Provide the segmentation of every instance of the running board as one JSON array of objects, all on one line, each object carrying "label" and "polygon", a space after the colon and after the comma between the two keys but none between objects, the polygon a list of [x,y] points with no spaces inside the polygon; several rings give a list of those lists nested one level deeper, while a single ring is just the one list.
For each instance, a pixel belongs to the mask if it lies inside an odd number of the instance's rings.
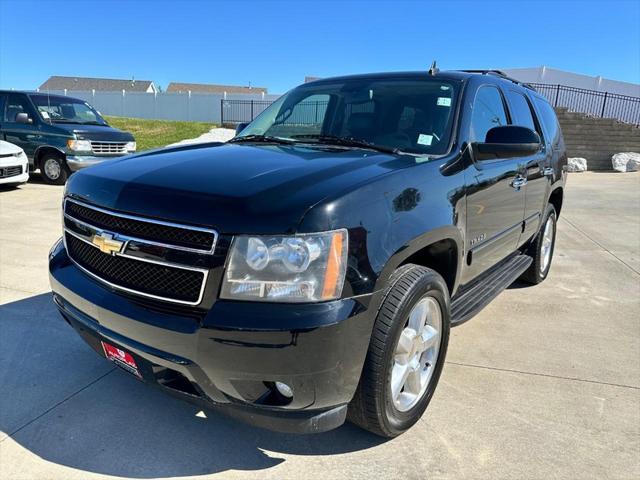
[{"label": "running board", "polygon": [[457,293],[452,300],[451,307],[451,325],[455,326],[469,320],[477,314],[497,296],[525,272],[534,259],[526,254],[520,254],[509,258],[484,274]]}]

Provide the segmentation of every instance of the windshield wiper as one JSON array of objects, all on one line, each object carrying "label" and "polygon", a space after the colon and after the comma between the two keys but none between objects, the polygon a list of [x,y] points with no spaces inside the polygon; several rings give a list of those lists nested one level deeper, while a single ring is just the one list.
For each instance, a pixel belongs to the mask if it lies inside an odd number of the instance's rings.
[{"label": "windshield wiper", "polygon": [[55,123],[61,123],[78,124],[83,124],[80,122],[71,120],[61,119],[53,119],[52,121]]},{"label": "windshield wiper", "polygon": [[92,125],[107,126],[107,124],[106,123],[102,123],[97,121],[90,121],[88,122],[82,122],[83,125]]},{"label": "windshield wiper", "polygon": [[375,144],[364,140],[351,137],[342,137],[333,135],[319,134],[301,134],[292,136],[294,139],[312,139],[317,140],[318,143],[360,148],[370,149],[385,153],[396,154],[402,153],[401,149]]},{"label": "windshield wiper", "polygon": [[288,144],[292,144],[295,142],[289,139],[271,136],[263,135],[252,134],[233,138],[226,143],[258,142],[265,143]]}]

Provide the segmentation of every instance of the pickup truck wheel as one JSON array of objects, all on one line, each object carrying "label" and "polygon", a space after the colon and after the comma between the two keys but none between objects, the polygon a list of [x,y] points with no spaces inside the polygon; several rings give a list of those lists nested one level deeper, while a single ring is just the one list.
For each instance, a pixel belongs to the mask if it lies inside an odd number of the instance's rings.
[{"label": "pickup truck wheel", "polygon": [[540,230],[536,236],[532,241],[527,253],[533,257],[533,261],[529,268],[522,274],[521,279],[532,284],[538,284],[545,280],[550,269],[554,251],[556,232],[557,217],[555,209],[553,205],[549,204],[546,210],[543,224]]},{"label": "pickup truck wheel", "polygon": [[448,344],[450,321],[448,289],[441,275],[430,269],[415,265],[405,265],[396,271],[390,280],[390,285],[376,319],[363,371],[357,391],[349,406],[348,417],[355,424],[380,436],[391,438],[403,433],[419,420],[431,400],[441,373]]},{"label": "pickup truck wheel", "polygon": [[70,174],[70,171],[63,158],[52,156],[47,156],[42,159],[40,163],[40,169],[44,180],[47,184],[58,185],[64,185]]}]

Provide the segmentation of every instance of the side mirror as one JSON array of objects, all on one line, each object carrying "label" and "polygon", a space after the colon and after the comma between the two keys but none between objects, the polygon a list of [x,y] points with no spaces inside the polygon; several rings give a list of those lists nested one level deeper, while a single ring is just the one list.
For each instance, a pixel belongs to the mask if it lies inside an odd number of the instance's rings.
[{"label": "side mirror", "polygon": [[18,113],[15,118],[15,122],[21,124],[32,124],[33,120],[29,117],[27,113]]},{"label": "side mirror", "polygon": [[249,125],[249,122],[241,122],[243,123],[239,123],[236,127],[235,134],[237,135]]},{"label": "side mirror", "polygon": [[486,138],[484,143],[476,142],[472,144],[474,158],[478,160],[486,160],[506,158],[513,158],[527,156],[535,153],[541,149],[541,141],[539,135],[531,129],[520,126],[508,125],[491,128],[487,133]]}]

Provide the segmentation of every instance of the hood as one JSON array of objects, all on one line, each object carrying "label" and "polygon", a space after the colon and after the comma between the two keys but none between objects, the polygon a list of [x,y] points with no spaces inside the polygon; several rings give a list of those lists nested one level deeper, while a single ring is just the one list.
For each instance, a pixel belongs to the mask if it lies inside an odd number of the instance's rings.
[{"label": "hood", "polygon": [[22,148],[18,147],[18,146],[8,142],[0,140],[0,156],[10,155],[17,154],[21,152],[22,152]]},{"label": "hood", "polygon": [[414,163],[414,159],[383,154],[366,150],[352,150],[295,146],[282,146],[235,144],[213,144],[167,149],[148,154],[141,154],[107,162],[74,174],[67,183],[67,193],[94,204],[123,212],[137,214],[175,222],[214,227],[222,233],[292,233],[308,209],[327,197],[339,195],[346,190],[371,178]]},{"label": "hood", "polygon": [[75,134],[78,139],[82,139],[98,141],[108,141],[123,142],[134,141],[133,135],[107,125],[106,126],[96,125],[87,125],[60,123],[53,122],[54,126],[70,133]]}]

